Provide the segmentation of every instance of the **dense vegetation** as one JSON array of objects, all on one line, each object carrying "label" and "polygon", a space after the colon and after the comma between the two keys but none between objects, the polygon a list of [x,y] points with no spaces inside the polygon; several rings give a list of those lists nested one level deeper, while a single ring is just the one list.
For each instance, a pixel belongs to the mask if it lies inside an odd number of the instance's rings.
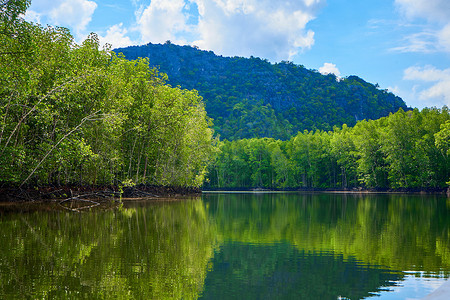
[{"label": "dense vegetation", "polygon": [[43,27],[26,22],[20,17],[30,3],[26,1],[1,1],[0,6],[1,12],[0,31],[0,183],[11,185],[65,184],[69,183],[86,184],[146,183],[162,185],[197,186],[202,184],[206,166],[212,147],[211,139],[212,133],[201,98],[196,92],[173,88],[166,84],[167,76],[150,67],[147,58],[130,61],[106,49],[100,50],[97,35],[92,35],[78,46],[66,28]]},{"label": "dense vegetation", "polygon": [[[97,36],[93,34],[79,46],[66,28],[42,27],[20,19],[30,2],[22,1],[0,1],[0,185],[87,184],[132,184],[137,183],[184,186],[201,186],[209,170],[206,188],[354,188],[443,188],[449,180],[450,160],[450,125],[448,108],[404,111],[406,107],[401,99],[354,76],[339,80],[333,75],[326,76],[286,62],[273,65],[261,59],[225,58],[187,46],[182,47],[169,44],[126,48],[122,50],[129,56],[151,56],[152,64],[161,63],[171,75],[171,82],[189,88],[197,87],[204,94],[210,114],[216,119],[216,131],[232,140],[244,137],[269,136],[273,138],[255,138],[220,142],[218,147],[214,147],[212,123],[206,113],[202,98],[196,91],[169,86],[167,75],[150,66],[148,58],[140,58],[131,61],[110,51],[107,45],[101,51]],[[377,118],[399,108],[399,112],[374,120],[354,122],[363,118]],[[343,123],[342,127],[324,131],[334,125]]]},{"label": "dense vegetation", "polygon": [[289,62],[283,62],[272,64],[259,58],[226,57],[218,56],[210,51],[201,51],[194,47],[186,46],[178,46],[168,42],[164,45],[154,44],[117,49],[114,51],[124,53],[126,58],[133,59],[140,57],[148,57],[152,66],[156,66],[169,75],[169,82],[174,86],[179,85],[184,88],[197,90],[204,99],[208,115],[214,120],[215,130],[221,137],[230,140],[259,137],[270,137],[287,140],[299,131],[308,130],[332,130],[333,126],[345,124],[349,126],[355,125],[357,120],[376,119],[386,116],[391,112],[396,112],[400,108],[408,110],[402,99],[356,76],[340,79],[332,74],[325,76],[317,72]]},{"label": "dense vegetation", "polygon": [[252,139],[245,139],[234,141],[222,141],[219,145],[220,150],[214,163],[210,165],[209,177],[205,187],[210,188],[352,188],[356,187],[393,189],[406,188],[444,188],[450,179],[450,115],[447,106],[440,109],[429,109],[406,111],[401,110],[394,114],[377,120],[361,121],[351,128],[345,125],[341,128],[335,127],[333,131],[308,131],[300,132],[288,141],[276,140],[272,138]]}]

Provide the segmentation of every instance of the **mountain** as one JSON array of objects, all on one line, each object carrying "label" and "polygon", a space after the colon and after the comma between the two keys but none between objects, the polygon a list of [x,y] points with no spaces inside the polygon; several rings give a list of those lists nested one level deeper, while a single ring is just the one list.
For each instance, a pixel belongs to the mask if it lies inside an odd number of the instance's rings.
[{"label": "mountain", "polygon": [[264,59],[252,57],[248,58],[238,57],[224,57],[216,55],[211,51],[204,51],[192,46],[179,46],[168,42],[164,44],[151,44],[115,49],[116,53],[123,53],[129,60],[148,56],[150,64],[168,75],[168,84],[188,89],[196,89],[204,99],[207,113],[214,121],[214,130],[223,138],[231,140],[255,137],[272,137],[282,139],[288,139],[299,131],[319,129],[330,130],[336,125],[346,124],[350,126],[363,119],[377,119],[401,108],[407,110],[405,102],[399,97],[356,76],[351,76],[341,79],[332,74],[324,75],[315,70],[309,70],[303,66],[284,61],[273,64]]}]

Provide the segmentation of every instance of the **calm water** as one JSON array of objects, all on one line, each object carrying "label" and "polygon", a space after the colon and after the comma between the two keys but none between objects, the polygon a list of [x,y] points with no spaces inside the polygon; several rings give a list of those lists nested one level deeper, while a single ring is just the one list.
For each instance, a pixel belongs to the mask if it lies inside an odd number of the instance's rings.
[{"label": "calm water", "polygon": [[416,299],[425,296],[445,281],[450,275],[450,199],[435,196],[266,193],[227,194],[207,193],[202,197],[185,200],[155,203],[141,202],[125,203],[122,208],[81,213],[40,209],[20,213],[10,208],[0,208],[0,299],[64,298],[75,299],[333,299],[339,298]]}]

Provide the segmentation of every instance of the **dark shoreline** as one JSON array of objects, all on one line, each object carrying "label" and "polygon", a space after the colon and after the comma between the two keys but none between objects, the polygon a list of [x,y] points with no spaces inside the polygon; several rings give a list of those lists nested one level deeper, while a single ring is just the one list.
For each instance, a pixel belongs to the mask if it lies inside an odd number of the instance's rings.
[{"label": "dark shoreline", "polygon": [[81,185],[67,185],[61,186],[53,185],[37,187],[31,186],[22,187],[22,188],[12,186],[0,187],[0,202],[32,202],[37,201],[46,202],[84,197],[111,199],[168,198],[175,198],[185,196],[200,195],[202,191],[207,192],[290,192],[319,192],[342,193],[393,193],[416,194],[447,194],[450,198],[450,188],[409,189],[365,189],[361,188],[345,189],[323,189],[313,188],[279,189],[251,188],[223,188],[219,189],[188,187],[165,186],[149,185],[140,184],[132,187],[121,187],[117,185],[103,185],[99,186]]},{"label": "dark shoreline", "polygon": [[163,186],[141,184],[133,187],[121,187],[118,185],[103,185],[99,186],[81,185],[65,185],[61,186],[53,185],[37,187],[31,186],[21,187],[8,186],[4,187],[0,187],[0,202],[30,202],[39,201],[44,202],[84,197],[112,199],[135,198],[170,198],[200,194],[201,188],[189,187]]},{"label": "dark shoreline", "polygon": [[409,188],[391,189],[373,188],[369,189],[361,188],[346,188],[348,189],[340,188],[296,188],[277,189],[255,188],[223,188],[219,189],[205,188],[201,191],[208,192],[229,192],[233,191],[238,192],[269,192],[273,191],[280,192],[318,192],[341,193],[383,193],[392,194],[396,193],[409,194],[446,194],[450,196],[450,188]]}]

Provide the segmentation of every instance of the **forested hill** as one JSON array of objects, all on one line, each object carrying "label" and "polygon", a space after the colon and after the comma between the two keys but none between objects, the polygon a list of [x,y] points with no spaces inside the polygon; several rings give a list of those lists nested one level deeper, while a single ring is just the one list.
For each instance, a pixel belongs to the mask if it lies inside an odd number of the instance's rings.
[{"label": "forested hill", "polygon": [[116,49],[117,54],[121,52],[129,59],[135,59],[139,57],[148,57],[151,66],[155,66],[168,75],[170,85],[190,89],[196,89],[204,99],[208,115],[214,119],[215,131],[223,138],[231,140],[255,137],[268,137],[288,139],[299,131],[316,129],[331,130],[333,126],[345,124],[352,126],[360,119],[377,119],[396,111],[400,108],[407,109],[405,102],[400,98],[356,76],[351,76],[338,80],[334,74],[323,75],[318,72],[290,62],[283,62],[272,64],[260,58],[224,57],[215,55],[212,51],[203,51],[191,46],[178,46],[166,41],[166,45],[152,44]]}]

